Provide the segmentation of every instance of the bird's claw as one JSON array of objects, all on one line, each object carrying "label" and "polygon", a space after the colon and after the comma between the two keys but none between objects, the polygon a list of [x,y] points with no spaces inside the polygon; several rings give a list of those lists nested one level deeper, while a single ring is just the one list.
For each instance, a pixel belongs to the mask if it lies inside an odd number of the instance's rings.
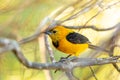
[{"label": "bird's claw", "polygon": [[[62,63],[68,61],[68,58],[66,57],[61,57],[59,61],[57,61]],[[57,69],[53,72],[55,73],[60,69]],[[57,63],[57,62],[56,61],[56,63]]]}]

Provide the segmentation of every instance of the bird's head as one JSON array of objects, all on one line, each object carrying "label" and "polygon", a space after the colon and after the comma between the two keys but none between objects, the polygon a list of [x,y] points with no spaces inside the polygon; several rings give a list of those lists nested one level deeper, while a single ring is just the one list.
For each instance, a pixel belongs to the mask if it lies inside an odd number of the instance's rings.
[{"label": "bird's head", "polygon": [[73,32],[73,30],[66,28],[63,26],[58,26],[54,27],[54,28],[49,30],[45,32],[47,34],[51,37],[52,41],[58,41],[64,38],[66,38],[66,37],[69,33]]}]

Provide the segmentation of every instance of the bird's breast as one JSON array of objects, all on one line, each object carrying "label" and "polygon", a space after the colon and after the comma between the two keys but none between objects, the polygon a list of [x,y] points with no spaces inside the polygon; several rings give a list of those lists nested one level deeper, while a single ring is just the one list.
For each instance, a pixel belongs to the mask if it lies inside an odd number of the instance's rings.
[{"label": "bird's breast", "polygon": [[70,42],[65,39],[60,40],[62,41],[58,41],[57,46],[56,48],[61,51],[67,54],[78,55],[82,52],[86,50],[88,48],[88,44],[87,43],[81,44],[75,44]]}]

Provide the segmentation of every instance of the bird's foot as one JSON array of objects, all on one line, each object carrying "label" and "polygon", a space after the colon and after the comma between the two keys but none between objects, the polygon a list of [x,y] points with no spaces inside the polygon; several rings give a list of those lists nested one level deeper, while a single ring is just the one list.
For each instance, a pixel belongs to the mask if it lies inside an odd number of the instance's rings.
[{"label": "bird's foot", "polygon": [[[69,61],[69,57],[72,55],[68,55],[67,57],[61,57],[59,61],[58,62],[64,63],[68,61]],[[57,69],[53,72],[55,73],[60,69]]]},{"label": "bird's foot", "polygon": [[61,57],[59,61],[57,62],[64,62],[69,59],[65,57]]}]

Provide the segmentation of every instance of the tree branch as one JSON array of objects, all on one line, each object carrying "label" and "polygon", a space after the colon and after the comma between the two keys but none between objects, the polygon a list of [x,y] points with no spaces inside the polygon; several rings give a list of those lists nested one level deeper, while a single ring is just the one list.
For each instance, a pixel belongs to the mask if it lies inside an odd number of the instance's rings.
[{"label": "tree branch", "polygon": [[65,28],[78,29],[92,29],[96,31],[106,31],[114,29],[120,26],[120,23],[116,24],[115,26],[108,28],[104,29],[106,28],[101,29],[103,28],[100,29],[94,26],[69,26],[61,25],[63,26],[67,27]]},{"label": "tree branch", "polygon": [[[41,63],[31,62],[26,59],[23,54],[20,48],[18,43],[16,41],[4,38],[0,38],[0,43],[7,45],[6,44],[9,46],[6,48],[6,51],[13,51],[20,62],[25,66],[29,68],[40,69],[50,69],[48,70],[53,69],[59,69],[64,70],[72,68],[70,69],[72,69],[76,67],[84,67],[89,66],[100,65],[107,64],[116,63],[120,62],[120,60],[118,60],[120,57],[120,56],[115,56],[107,58],[73,58],[75,57],[71,58],[67,58],[69,59],[63,62],[59,62],[47,63]],[[0,53],[4,53],[1,51],[0,49]]]},{"label": "tree branch", "polygon": [[93,8],[93,6],[94,6],[98,3],[99,3],[99,1],[97,2],[96,0],[95,2],[88,5],[81,10],[77,12],[68,18],[60,22],[62,23],[69,20],[74,19],[80,15],[83,14]]},{"label": "tree branch", "polygon": [[[33,35],[27,37],[19,41],[19,44],[22,44],[27,43],[36,39],[40,36],[38,35],[41,35],[45,30],[46,29],[45,26],[49,20],[49,18],[47,17],[45,17],[36,30],[33,34]],[[44,28],[45,28],[45,29],[44,30]]]},{"label": "tree branch", "polygon": [[51,49],[50,44],[48,40],[48,36],[46,34],[45,36],[45,41],[46,43],[45,44],[47,47],[48,52],[50,57],[50,59],[52,62],[56,62],[55,58],[54,57],[52,47]]}]

